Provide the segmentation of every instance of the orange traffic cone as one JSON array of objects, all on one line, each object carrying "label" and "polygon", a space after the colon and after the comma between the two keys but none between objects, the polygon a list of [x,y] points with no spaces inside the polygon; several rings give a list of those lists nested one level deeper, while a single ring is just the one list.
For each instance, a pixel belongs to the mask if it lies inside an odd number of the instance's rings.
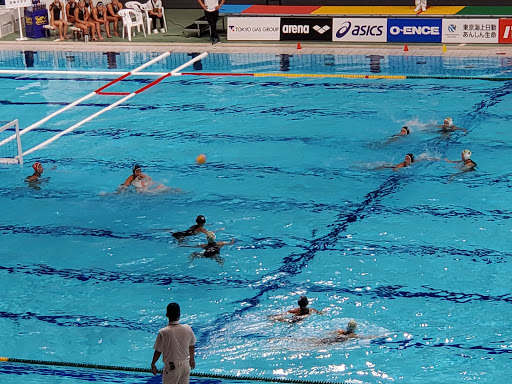
[{"label": "orange traffic cone", "polygon": [[302,49],[300,42],[298,42],[297,45],[297,49]]},{"label": "orange traffic cone", "polygon": [[408,52],[409,50],[407,44],[405,44],[404,47],[404,52]]}]

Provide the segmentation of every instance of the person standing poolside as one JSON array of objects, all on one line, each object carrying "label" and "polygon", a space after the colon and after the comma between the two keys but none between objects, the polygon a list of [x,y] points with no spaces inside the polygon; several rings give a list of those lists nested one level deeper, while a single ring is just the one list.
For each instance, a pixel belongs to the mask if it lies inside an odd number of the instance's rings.
[{"label": "person standing poolside", "polygon": [[425,12],[427,9],[427,0],[415,0],[415,6],[414,12],[419,12],[420,10],[423,12]]},{"label": "person standing poolside", "polygon": [[222,6],[224,4],[225,0],[208,0],[196,0],[199,4],[204,10],[205,17],[209,24],[210,30],[210,37],[212,44],[216,44],[220,42],[220,41],[217,29],[217,24],[219,16],[219,10]]},{"label": "person standing poolside", "polygon": [[153,348],[155,349],[151,365],[151,371],[155,376],[157,373],[156,363],[163,353],[163,361],[165,365],[163,369],[163,384],[188,384],[190,377],[190,371],[195,368],[195,348],[196,338],[190,325],[179,323],[180,315],[180,306],[176,303],[170,303],[167,307],[167,311],[166,315],[170,321],[165,328],[160,329]]}]

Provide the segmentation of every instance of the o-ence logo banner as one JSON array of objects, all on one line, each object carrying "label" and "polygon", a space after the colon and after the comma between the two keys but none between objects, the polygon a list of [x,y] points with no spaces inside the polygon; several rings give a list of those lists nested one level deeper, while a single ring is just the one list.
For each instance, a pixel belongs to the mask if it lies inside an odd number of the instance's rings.
[{"label": "o-ence logo banner", "polygon": [[388,42],[419,42],[440,43],[442,35],[441,36],[442,20],[440,19],[388,19]]},{"label": "o-ence logo banner", "polygon": [[387,19],[369,18],[333,18],[332,39],[333,41],[342,42],[387,42]]},{"label": "o-ence logo banner", "polygon": [[280,40],[296,40],[294,41],[305,40],[332,41],[332,18],[281,18],[280,35]]},{"label": "o-ence logo banner", "polygon": [[227,17],[227,40],[257,40],[261,41],[265,40],[270,41],[280,41],[280,17]]},{"label": "o-ence logo banner", "polygon": [[464,19],[460,20],[454,19],[443,19],[442,38],[442,43],[498,43],[498,20],[494,19]]},{"label": "o-ence logo banner", "polygon": [[512,42],[512,19],[500,19],[499,22],[499,27],[498,42],[501,43],[506,43],[511,44]]}]

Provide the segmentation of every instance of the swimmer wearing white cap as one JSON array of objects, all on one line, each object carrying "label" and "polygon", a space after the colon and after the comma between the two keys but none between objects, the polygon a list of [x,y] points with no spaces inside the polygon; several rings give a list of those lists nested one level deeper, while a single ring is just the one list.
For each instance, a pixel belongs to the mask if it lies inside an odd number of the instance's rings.
[{"label": "swimmer wearing white cap", "polygon": [[467,130],[463,128],[458,127],[454,125],[453,120],[451,117],[448,117],[444,119],[443,123],[444,124],[437,126],[441,128],[440,131],[442,133],[449,133],[457,130],[461,130],[467,133]]},{"label": "swimmer wearing white cap", "polygon": [[461,153],[461,160],[457,160],[453,161],[448,159],[444,159],[448,162],[451,163],[461,163],[461,171],[463,172],[472,171],[478,165],[471,159],[472,153],[469,149],[464,149]]},{"label": "swimmer wearing white cap", "polygon": [[233,237],[230,242],[220,241],[216,241],[216,234],[212,231],[206,231],[207,244],[199,244],[195,246],[188,246],[191,247],[199,247],[204,249],[203,254],[195,252],[190,256],[192,260],[199,257],[206,258],[210,258],[216,260],[221,266],[224,262],[224,259],[220,257],[220,250],[223,246],[228,245],[234,244],[235,240]]},{"label": "swimmer wearing white cap", "polygon": [[357,327],[357,322],[352,319],[348,322],[346,330],[337,330],[336,333],[336,338],[340,341],[345,341],[350,338],[355,338],[360,337],[354,333]]}]

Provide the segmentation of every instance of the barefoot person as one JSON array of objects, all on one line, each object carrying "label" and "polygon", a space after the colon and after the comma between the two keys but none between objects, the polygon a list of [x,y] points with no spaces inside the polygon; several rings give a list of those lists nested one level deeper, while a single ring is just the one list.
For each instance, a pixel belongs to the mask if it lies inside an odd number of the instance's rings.
[{"label": "barefoot person", "polygon": [[114,23],[114,34],[115,36],[119,36],[118,31],[118,25],[120,22],[122,26],[122,16],[117,13],[123,8],[123,7],[122,3],[118,0],[112,0],[112,2],[107,5],[107,20]]},{"label": "barefoot person", "polygon": [[62,17],[65,12],[65,8],[63,4],[60,0],[55,0],[50,4],[49,9],[50,25],[58,30],[59,34],[59,41],[64,40],[69,38],[66,34],[67,30],[67,23]]},{"label": "barefoot person", "polygon": [[[75,27],[79,28],[83,31],[84,35],[89,35],[88,31],[90,30],[90,34],[93,41],[95,41],[98,39],[103,40],[100,33],[99,29],[99,25],[94,22],[90,20],[90,14],[88,9],[85,4],[85,0],[80,0],[77,7],[74,12],[75,22]],[[98,38],[95,38],[97,34]]]},{"label": "barefoot person", "polygon": [[[103,25],[107,36],[109,38],[111,38],[109,22],[107,18],[107,10],[103,3],[101,1],[97,3],[96,7],[93,8],[91,16],[93,21],[98,24],[99,24],[99,26]],[[101,29],[100,27],[100,31],[101,33]]]}]

